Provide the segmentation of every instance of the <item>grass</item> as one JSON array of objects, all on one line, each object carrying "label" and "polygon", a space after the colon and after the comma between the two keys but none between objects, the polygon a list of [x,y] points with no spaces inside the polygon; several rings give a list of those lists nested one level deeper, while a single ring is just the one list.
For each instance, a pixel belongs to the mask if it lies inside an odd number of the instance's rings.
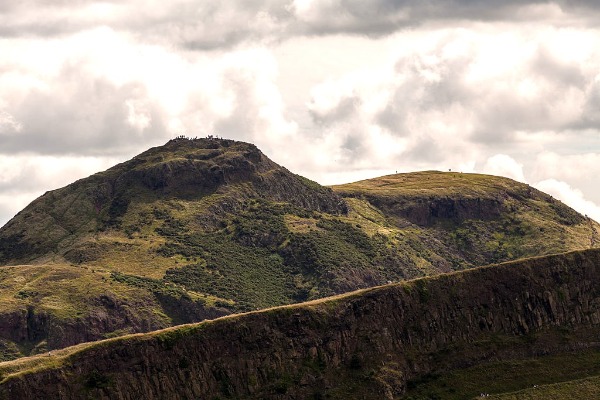
[{"label": "grass", "polygon": [[583,399],[595,399],[600,398],[600,376],[594,376],[582,379],[576,379],[565,382],[556,383],[544,385],[539,385],[511,393],[490,396],[489,399],[510,400],[543,400],[547,399],[560,400]]},{"label": "grass", "polygon": [[390,236],[399,231],[392,223],[388,222],[388,218],[379,210],[365,200],[354,198],[346,198],[350,211],[348,216],[345,220],[358,227],[371,237],[377,234],[388,236]]},{"label": "grass", "polygon": [[[46,309],[43,304],[48,303],[48,309],[53,309],[61,315],[67,317],[76,315],[70,309],[79,309],[82,313],[86,308],[81,301],[91,296],[103,294],[105,290],[104,283],[108,276],[105,272],[93,270],[88,268],[65,265],[26,265],[22,266],[0,267],[3,272],[0,281],[3,289],[0,293],[0,307],[3,312],[20,309],[25,305],[42,304],[41,309]],[[57,300],[65,307],[57,306]],[[67,300],[70,304],[63,304]]]},{"label": "grass", "polygon": [[[111,317],[105,307],[118,307],[125,303],[130,311],[129,317],[136,321],[144,320],[153,322],[154,326],[168,326],[171,322],[168,315],[165,315],[153,291],[113,279],[109,271],[83,266],[61,265],[26,265],[24,266],[1,267],[0,315],[15,321],[14,315],[25,315],[31,311],[56,325],[71,326],[86,320]],[[20,351],[19,356],[27,355],[31,352],[44,350],[47,337],[37,335],[23,342],[13,343],[9,341],[9,345],[17,345]],[[60,341],[61,337],[51,337],[53,343]],[[6,355],[9,359],[15,357],[14,352]],[[105,316],[96,318],[97,313]],[[66,330],[61,334],[69,336]],[[22,324],[28,323],[23,319]]]},{"label": "grass", "polygon": [[[469,368],[446,372],[432,373],[426,375],[417,380],[408,383],[409,389],[402,398],[406,400],[442,399],[453,400],[476,398],[482,393],[490,394],[489,398],[500,399],[534,399],[587,398],[585,397],[560,397],[556,394],[562,391],[566,393],[578,390],[589,390],[590,382],[597,382],[600,371],[600,350],[589,350],[584,352],[571,353],[528,359],[499,362],[489,362]],[[594,377],[584,381],[579,380],[585,377]]]},{"label": "grass", "polygon": [[336,191],[342,193],[371,193],[381,196],[426,197],[448,196],[467,197],[475,198],[480,197],[489,197],[504,192],[514,190],[515,184],[512,180],[495,176],[479,174],[450,172],[427,171],[389,175],[377,178],[365,180],[347,184],[331,186]]}]

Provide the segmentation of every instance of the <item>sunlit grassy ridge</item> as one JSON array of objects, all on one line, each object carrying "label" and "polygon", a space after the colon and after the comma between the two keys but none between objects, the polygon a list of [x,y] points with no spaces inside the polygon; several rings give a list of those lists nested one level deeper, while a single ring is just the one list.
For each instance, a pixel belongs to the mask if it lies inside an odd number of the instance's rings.
[{"label": "sunlit grassy ridge", "polygon": [[408,197],[440,196],[447,197],[469,198],[492,197],[509,192],[522,191],[526,192],[532,189],[525,185],[517,183],[513,180],[501,177],[481,174],[431,171],[416,172],[390,175],[334,186],[336,190],[343,192],[353,192],[358,194],[366,192],[395,197],[399,196]]},{"label": "sunlit grassy ridge", "polygon": [[487,175],[431,171],[391,175],[333,187],[334,191],[349,199],[358,210],[370,207],[379,211],[390,225],[402,228],[411,223],[421,236],[432,236],[443,243],[451,255],[458,255],[461,260],[451,257],[453,269],[531,256],[599,246],[597,222],[579,214],[554,198],[527,185],[505,178]]},{"label": "sunlit grassy ridge", "polygon": [[[72,336],[67,343],[83,339],[69,331],[95,331],[88,339],[146,330],[231,313],[300,302],[380,284],[519,258],[594,247],[597,224],[531,187],[503,178],[474,174],[427,172],[394,175],[327,188],[276,165],[251,144],[227,140],[179,139],[147,151],[126,162],[38,198],[0,230],[0,265],[0,282],[6,289],[0,293],[0,320],[10,320],[20,337],[0,331],[0,360],[60,347],[61,338]],[[51,327],[69,326],[66,333]]]}]

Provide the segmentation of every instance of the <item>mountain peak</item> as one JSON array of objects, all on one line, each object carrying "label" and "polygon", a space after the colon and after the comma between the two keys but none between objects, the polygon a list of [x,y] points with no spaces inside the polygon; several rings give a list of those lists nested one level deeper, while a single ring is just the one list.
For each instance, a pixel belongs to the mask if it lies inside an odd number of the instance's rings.
[{"label": "mountain peak", "polygon": [[290,172],[272,161],[253,144],[220,138],[189,138],[179,137],[169,141],[164,145],[152,148],[125,162],[59,189],[48,192],[34,201],[0,229],[0,262],[28,262],[50,253],[59,254],[82,237],[96,232],[119,227],[135,204],[175,201],[194,202],[211,197],[210,206],[203,216],[210,220],[211,215],[234,211],[237,204],[250,198],[287,203],[310,210],[335,214],[347,213],[347,207],[342,199],[330,189]]}]

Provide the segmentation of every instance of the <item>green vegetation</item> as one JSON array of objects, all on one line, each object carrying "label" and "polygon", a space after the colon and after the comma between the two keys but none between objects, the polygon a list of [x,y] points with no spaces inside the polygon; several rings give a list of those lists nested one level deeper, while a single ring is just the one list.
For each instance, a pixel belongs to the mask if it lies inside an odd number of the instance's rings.
[{"label": "green vegetation", "polygon": [[[568,394],[572,390],[588,390],[590,382],[598,381],[596,375],[600,375],[600,350],[590,350],[585,352],[571,353],[528,359],[510,361],[482,363],[474,367],[446,372],[430,373],[408,383],[408,389],[403,399],[408,400],[442,399],[457,400],[479,397],[480,393],[490,394],[489,398],[500,399],[541,399],[582,398],[580,397],[561,397],[557,394],[563,391]],[[590,380],[577,381],[585,377],[594,377]],[[520,393],[499,395],[515,391],[524,391]]]},{"label": "green vegetation", "polygon": [[188,242],[197,252],[192,255],[203,258],[201,262],[167,270],[165,280],[176,283],[190,290],[232,300],[237,311],[244,311],[292,302],[294,295],[294,289],[288,279],[290,274],[286,272],[280,258],[263,248],[250,248],[225,239],[222,234],[214,234],[186,238]]},{"label": "green vegetation", "polygon": [[560,400],[583,399],[593,399],[600,398],[600,376],[596,376],[588,378],[572,380],[570,381],[536,386],[513,393],[504,394],[488,397],[491,399],[514,400],[543,400],[547,399]]}]

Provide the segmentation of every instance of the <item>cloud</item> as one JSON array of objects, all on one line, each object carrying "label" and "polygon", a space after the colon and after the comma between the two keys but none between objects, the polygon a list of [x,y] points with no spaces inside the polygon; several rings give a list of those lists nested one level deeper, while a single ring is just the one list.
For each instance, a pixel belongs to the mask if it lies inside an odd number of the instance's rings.
[{"label": "cloud", "polygon": [[81,33],[60,41],[61,50],[51,54],[44,50],[47,43],[36,41],[22,41],[21,46],[0,43],[12,57],[0,61],[0,153],[38,152],[44,154],[130,154],[134,148],[140,150],[163,142],[180,133],[188,133],[193,136],[212,133],[260,143],[292,133],[297,127],[285,117],[285,106],[275,82],[278,73],[277,64],[270,51],[260,47],[211,56],[198,55],[190,57],[156,46],[141,45],[105,27],[91,31]]},{"label": "cloud", "polygon": [[175,44],[183,48],[199,50],[212,50],[222,48],[230,48],[242,42],[268,40],[269,37],[276,36],[290,20],[291,16],[284,1],[254,1],[242,0],[231,2],[200,2],[193,0],[175,0],[165,3],[149,2],[145,0],[103,1],[84,0],[76,1],[59,1],[33,0],[22,6],[5,6],[0,9],[0,36],[15,38],[21,37],[36,38],[62,37],[80,32],[105,26],[148,43],[171,45]]},{"label": "cloud", "polygon": [[[141,73],[131,66],[141,66],[139,59],[147,55],[140,52],[134,53],[135,46],[106,28],[80,34],[63,41],[52,41],[48,43],[28,40],[0,42],[0,50],[11,56],[0,61],[0,136],[2,143],[0,154],[35,152],[46,154],[99,154],[129,153],[133,147],[139,147],[140,141],[151,143],[168,136],[165,128],[167,117],[161,105],[149,92],[151,86]],[[57,51],[49,51],[47,46],[56,47]]]},{"label": "cloud", "polygon": [[225,2],[200,2],[193,0],[172,0],[167,3],[149,2],[145,0],[101,1],[88,0],[67,1],[32,0],[24,3],[4,1],[0,7],[0,37],[58,37],[93,28],[107,26],[150,43],[175,44],[183,48],[203,51],[221,49],[230,49],[243,43],[274,42],[300,36],[322,36],[342,34],[383,37],[408,28],[452,21],[550,21],[562,25],[571,18],[591,20],[590,15],[596,13],[598,8],[594,2],[574,1],[507,0],[501,3],[484,0],[419,1],[415,0],[377,0],[366,2],[358,0],[295,0],[291,1],[277,0],[260,1],[254,0],[237,0]]},{"label": "cloud", "polygon": [[497,154],[488,159],[482,169],[483,172],[488,174],[507,177],[517,181],[525,183],[526,181],[523,171],[523,165],[517,162],[509,156],[504,154]]},{"label": "cloud", "polygon": [[224,59],[220,73],[222,90],[230,100],[230,108],[226,114],[216,118],[214,125],[217,132],[227,135],[235,136],[245,140],[267,143],[280,140],[282,136],[286,136],[295,132],[297,126],[285,118],[285,108],[278,88],[274,82],[278,72],[276,62],[271,53],[265,50],[257,49],[236,53]]},{"label": "cloud", "polygon": [[21,210],[27,206],[31,201],[43,193],[44,192],[23,192],[21,193],[14,193],[8,194],[0,193],[0,228],[13,217]]},{"label": "cloud", "polygon": [[552,195],[577,211],[588,216],[596,221],[600,221],[600,207],[592,201],[585,199],[583,194],[580,190],[573,188],[565,182],[553,179],[549,179],[539,182],[534,185],[536,188]]},{"label": "cloud", "polygon": [[[536,30],[520,29],[514,26],[512,30],[489,27],[480,31],[468,29],[443,29],[427,34],[414,33],[397,38],[398,56],[385,67],[349,73],[336,79],[329,79],[314,86],[307,107],[314,124],[320,127],[319,136],[351,137],[342,143],[351,156],[346,160],[351,168],[374,156],[375,138],[386,132],[395,139],[395,151],[386,158],[377,158],[377,166],[387,163],[398,164],[398,159],[410,160],[413,166],[443,168],[484,162],[496,154],[504,153],[523,164],[530,165],[531,152],[539,152],[546,146],[561,146],[565,152],[580,151],[575,137],[600,130],[600,125],[592,122],[584,127],[578,126],[588,110],[597,109],[594,102],[599,90],[595,90],[600,62],[600,46],[597,35],[590,31],[541,27]],[[523,172],[516,174],[512,169],[513,176],[524,181]],[[583,44],[580,48],[571,46],[574,41]]]},{"label": "cloud", "polygon": [[[570,139],[571,143],[565,144],[560,142],[556,144],[554,151],[548,149],[541,152],[529,160],[530,181],[535,182],[550,179],[567,182],[571,187],[576,188],[581,192],[585,198],[598,204],[600,203],[599,178],[600,154],[588,152],[588,149],[597,149],[599,145],[597,144],[600,140],[596,132],[587,136],[583,136],[574,134]],[[568,146],[573,146],[573,143],[582,145],[578,153],[574,153]],[[596,141],[592,140],[595,136]]]},{"label": "cloud", "polygon": [[580,180],[589,182],[598,176],[598,167],[600,164],[600,153],[591,153],[571,154],[565,155],[550,151],[544,151],[537,155],[535,161],[535,168],[532,173],[534,179],[542,180],[546,177],[555,177],[556,179],[569,181]]},{"label": "cloud", "polygon": [[[85,154],[100,152],[107,154],[126,151],[141,140],[148,141],[164,136],[165,130],[163,116],[159,106],[147,100],[144,85],[132,83],[118,87],[103,79],[65,74],[64,80],[59,77],[48,90],[32,90],[20,103],[12,105],[9,109],[21,128],[8,135],[3,135],[2,153],[22,152],[35,149],[47,154],[81,153]],[[73,81],[73,85],[64,85],[69,80]]]},{"label": "cloud", "polygon": [[288,31],[311,35],[358,34],[373,37],[381,37],[410,28],[417,28],[429,25],[437,26],[457,21],[463,25],[469,22],[508,22],[521,21],[525,22],[538,21],[563,25],[568,21],[577,20],[591,20],[590,15],[597,14],[598,8],[597,3],[580,1],[514,0],[504,1],[500,3],[487,0],[453,0],[445,1],[393,0],[378,0],[366,2],[358,0],[294,0],[289,8],[293,13],[294,18],[290,24]]},{"label": "cloud", "polygon": [[108,168],[121,160],[117,158],[71,156],[72,157],[41,156],[30,154],[22,154],[18,155],[0,155],[0,226],[4,225],[9,219],[35,199],[47,191],[62,187],[76,180]]},{"label": "cloud", "polygon": [[21,154],[19,155],[0,155],[0,191],[4,194],[14,194],[18,192],[34,192],[50,190],[64,186],[76,180],[87,176],[116,164],[121,159],[115,158],[80,156],[42,156],[31,154]]},{"label": "cloud", "polygon": [[0,110],[0,135],[6,136],[15,134],[22,130],[22,124],[17,121],[14,116],[5,111]]}]

